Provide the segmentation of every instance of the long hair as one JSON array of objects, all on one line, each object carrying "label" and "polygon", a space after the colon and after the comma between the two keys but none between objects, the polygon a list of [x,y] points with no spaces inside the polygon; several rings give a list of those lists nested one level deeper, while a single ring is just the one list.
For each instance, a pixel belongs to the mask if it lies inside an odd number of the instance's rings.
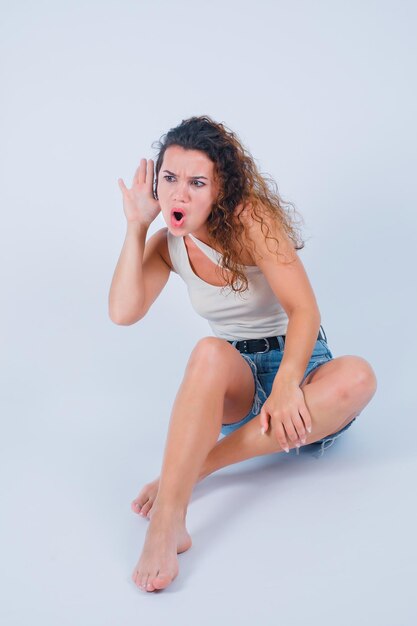
[{"label": "long hair", "polygon": [[250,204],[252,218],[261,223],[261,229],[266,239],[274,239],[279,249],[278,238],[269,236],[270,228],[263,216],[269,218],[280,226],[291,240],[296,250],[301,250],[304,246],[297,223],[291,215],[288,206],[293,207],[293,214],[297,213],[292,203],[284,201],[279,195],[276,182],[269,176],[259,172],[253,158],[248,150],[244,148],[237,135],[221,123],[217,123],[208,116],[195,116],[184,120],[177,126],[171,129],[151,146],[157,149],[154,188],[154,194],[157,199],[157,180],[166,149],[171,145],[204,152],[214,164],[214,176],[219,183],[219,190],[206,223],[210,240],[223,256],[222,269],[223,278],[233,291],[242,292],[248,289],[248,281],[239,258],[243,249],[241,236],[245,228],[239,214]]}]

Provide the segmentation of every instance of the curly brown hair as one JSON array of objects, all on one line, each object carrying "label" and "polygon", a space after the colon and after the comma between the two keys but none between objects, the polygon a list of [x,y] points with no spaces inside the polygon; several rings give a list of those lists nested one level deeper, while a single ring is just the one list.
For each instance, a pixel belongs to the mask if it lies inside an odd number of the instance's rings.
[{"label": "curly brown hair", "polygon": [[289,206],[293,209],[293,214],[298,213],[292,203],[284,201],[279,194],[276,182],[268,175],[259,171],[250,152],[244,148],[237,135],[221,123],[216,122],[208,116],[195,116],[184,120],[161,137],[159,141],[153,143],[152,147],[158,150],[155,170],[154,195],[157,200],[157,180],[166,149],[173,145],[204,152],[214,164],[214,176],[219,183],[219,192],[206,222],[210,240],[223,255],[222,266],[222,274],[224,279],[234,292],[245,292],[248,288],[248,281],[244,271],[244,266],[240,262],[240,256],[243,249],[242,238],[245,228],[241,215],[245,208],[250,207],[250,217],[261,224],[261,229],[266,239],[274,239],[279,249],[278,238],[269,236],[270,229],[265,217],[282,228],[291,240],[296,250],[304,248],[304,242],[299,233],[298,222],[290,215]]}]

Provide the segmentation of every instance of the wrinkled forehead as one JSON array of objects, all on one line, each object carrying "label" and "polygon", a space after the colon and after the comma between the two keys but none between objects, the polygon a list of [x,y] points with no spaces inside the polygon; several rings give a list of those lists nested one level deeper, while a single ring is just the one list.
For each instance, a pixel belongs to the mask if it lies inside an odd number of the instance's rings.
[{"label": "wrinkled forehead", "polygon": [[211,180],[215,179],[215,165],[203,151],[187,149],[177,146],[171,146],[165,151],[161,170],[168,169],[177,175],[191,177],[205,176]]}]

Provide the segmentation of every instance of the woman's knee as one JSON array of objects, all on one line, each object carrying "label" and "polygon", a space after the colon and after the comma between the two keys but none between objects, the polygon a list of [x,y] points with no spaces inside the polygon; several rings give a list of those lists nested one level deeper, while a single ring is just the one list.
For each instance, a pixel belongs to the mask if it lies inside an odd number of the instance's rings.
[{"label": "woman's knee", "polygon": [[196,368],[207,368],[209,372],[220,371],[224,366],[227,367],[227,361],[229,356],[233,356],[233,352],[234,348],[225,340],[217,337],[208,336],[199,340],[192,351],[189,359],[187,367],[191,369]]},{"label": "woman's knee", "polygon": [[340,399],[345,399],[359,396],[368,402],[376,392],[377,384],[375,373],[370,363],[363,358],[358,356],[345,356],[344,360],[343,375],[339,378],[338,393]]}]

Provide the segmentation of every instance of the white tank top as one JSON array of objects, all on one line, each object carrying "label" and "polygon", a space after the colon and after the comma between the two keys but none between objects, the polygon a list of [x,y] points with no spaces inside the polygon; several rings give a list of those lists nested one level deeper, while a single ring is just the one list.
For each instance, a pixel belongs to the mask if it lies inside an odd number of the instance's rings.
[{"label": "white tank top", "polygon": [[[186,283],[191,303],[196,312],[207,320],[215,336],[228,340],[253,339],[287,334],[288,317],[271,288],[263,273],[258,266],[242,266],[248,281],[248,290],[240,294],[232,291],[229,285],[225,287],[211,285],[197,276],[192,269],[185,244],[184,237],[176,237],[167,229],[167,242],[172,265],[175,271]],[[193,242],[217,265],[222,266],[222,255],[200,240],[189,234]]]}]

